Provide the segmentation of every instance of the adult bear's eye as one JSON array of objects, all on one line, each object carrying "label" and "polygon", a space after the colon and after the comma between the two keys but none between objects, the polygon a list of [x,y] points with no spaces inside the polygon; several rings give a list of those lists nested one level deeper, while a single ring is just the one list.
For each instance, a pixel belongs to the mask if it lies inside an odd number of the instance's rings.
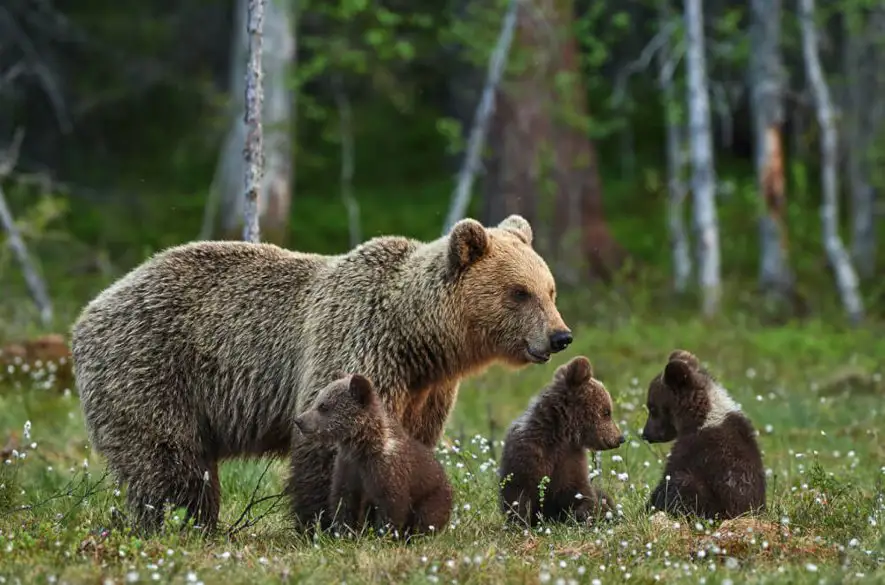
[{"label": "adult bear's eye", "polygon": [[521,286],[518,286],[513,288],[511,292],[511,296],[516,300],[521,302],[526,301],[531,298],[531,294],[526,288]]}]

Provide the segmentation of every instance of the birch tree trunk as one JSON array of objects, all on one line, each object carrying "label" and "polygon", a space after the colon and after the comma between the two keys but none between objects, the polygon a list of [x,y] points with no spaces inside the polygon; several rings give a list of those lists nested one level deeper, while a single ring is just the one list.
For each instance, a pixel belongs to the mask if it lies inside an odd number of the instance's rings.
[{"label": "birch tree trunk", "polygon": [[780,0],[751,0],[751,37],[753,49],[751,53],[752,103],[757,181],[765,212],[760,219],[760,285],[763,290],[783,300],[793,295],[794,278],[788,262],[788,240],[784,167],[781,130],[784,122],[783,89],[783,68],[780,45],[782,5]]},{"label": "birch tree trunk", "polygon": [[[679,294],[686,291],[692,271],[692,263],[690,251],[690,242],[686,231],[684,219],[684,204],[687,194],[687,187],[684,177],[686,164],[685,157],[685,128],[682,119],[682,108],[677,98],[674,86],[674,78],[677,61],[672,40],[674,35],[670,34],[658,53],[659,74],[658,79],[665,107],[668,201],[668,224],[671,243],[674,277],[674,288]],[[661,23],[669,22],[672,16],[667,1],[658,4]]]},{"label": "birch tree trunk", "polygon": [[837,285],[843,305],[851,320],[856,322],[863,318],[864,309],[858,290],[858,283],[856,274],[838,231],[838,140],[831,97],[819,58],[817,30],[814,18],[815,8],[814,0],[798,0],[798,5],[801,28],[803,53],[807,78],[812,89],[820,131],[822,202],[820,212],[824,245],[829,262],[834,272]]},{"label": "birch tree trunk", "polygon": [[470,201],[474,179],[480,168],[482,150],[488,135],[495,108],[495,98],[507,62],[516,25],[518,8],[520,0],[509,0],[508,6],[503,18],[500,32],[494,49],[489,59],[487,74],[480,100],[477,106],[472,126],[470,130],[467,148],[458,176],[458,180],[443,227],[442,235],[447,234],[455,223],[464,217]]},{"label": "birch tree trunk", "polygon": [[[294,0],[265,0],[264,30],[262,46],[263,90],[264,95],[262,113],[264,162],[257,202],[263,240],[285,245],[288,231],[293,179],[291,136],[295,107],[295,97],[290,89],[290,75],[296,59],[295,29],[296,17]],[[231,125],[223,144],[199,238],[208,239],[219,233],[223,238],[239,238],[244,216],[243,178],[246,172],[243,148],[246,138],[245,107],[247,47],[248,41],[246,19],[249,0],[237,0],[230,77]]]},{"label": "birch tree trunk", "polygon": [[[0,226],[7,235],[7,242],[20,265],[26,284],[39,311],[41,323],[45,326],[50,326],[53,316],[53,310],[51,301],[44,281],[30,257],[27,248],[8,205],[0,183]],[[10,174],[18,163],[21,146],[24,136],[24,130],[20,129],[15,132],[10,145],[0,156],[0,182]]]},{"label": "birch tree trunk", "polygon": [[715,176],[713,156],[708,83],[706,69],[702,0],[686,0],[684,12],[686,31],[686,55],[688,74],[689,135],[692,165],[692,184],[695,228],[697,235],[699,281],[702,293],[702,313],[709,318],[718,312],[721,296],[719,233],[715,197]]}]

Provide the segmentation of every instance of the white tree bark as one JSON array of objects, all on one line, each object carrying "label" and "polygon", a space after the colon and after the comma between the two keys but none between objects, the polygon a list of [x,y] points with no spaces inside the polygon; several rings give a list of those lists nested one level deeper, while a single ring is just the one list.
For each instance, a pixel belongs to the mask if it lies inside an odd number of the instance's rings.
[{"label": "white tree bark", "polygon": [[508,57],[516,25],[520,0],[509,0],[508,8],[504,16],[497,42],[490,58],[485,85],[476,112],[467,147],[467,151],[459,173],[457,185],[452,195],[450,207],[445,220],[442,233],[447,234],[455,223],[463,218],[469,205],[473,181],[479,169],[481,152],[487,136],[490,122],[495,108],[495,97]]},{"label": "white tree bark", "polygon": [[264,8],[265,0],[248,0],[248,61],[245,94],[245,122],[247,126],[247,133],[245,145],[245,160],[246,164],[245,183],[245,201],[243,239],[257,244],[260,240],[260,231],[258,203],[260,184],[263,173],[263,137],[262,133],[263,89],[262,53],[264,21]]},{"label": "white tree bark", "polygon": [[[39,311],[41,321],[44,326],[50,326],[53,315],[53,309],[46,285],[32,261],[5,198],[4,192],[0,186],[0,225],[7,234],[7,241],[21,267],[26,284]],[[11,145],[0,159],[0,181],[4,178],[13,170],[17,163],[23,133],[20,129],[15,135]]]},{"label": "white tree bark", "polygon": [[[681,107],[677,98],[673,80],[678,59],[674,47],[672,29],[664,41],[658,53],[658,80],[665,106],[668,198],[668,223],[672,254],[674,277],[674,289],[681,293],[686,291],[692,272],[692,264],[689,239],[684,222],[684,204],[687,194],[687,186],[683,175],[686,169],[685,150],[685,127],[680,114]],[[661,23],[670,23],[671,16],[668,3],[660,2],[659,11]]]},{"label": "white tree bark", "polygon": [[686,0],[684,12],[686,31],[686,59],[688,76],[689,136],[692,166],[692,185],[694,208],[694,225],[697,235],[699,281],[702,293],[702,311],[705,316],[712,316],[718,312],[721,296],[719,233],[715,197],[715,187],[716,183],[713,156],[708,83],[705,60],[702,0]]},{"label": "white tree bark", "polygon": [[784,74],[780,48],[782,0],[751,0],[751,37],[753,49],[750,60],[752,87],[751,101],[753,113],[757,183],[765,210],[760,219],[760,265],[759,280],[763,290],[785,296],[792,291],[794,279],[788,262],[786,224],[786,200],[781,130],[784,122],[783,89]]},{"label": "white tree bark", "polygon": [[[296,58],[294,0],[266,0],[261,57],[263,76],[262,136],[264,145],[263,169],[257,201],[259,218],[265,237],[269,233],[287,229],[293,177],[292,165],[291,126],[294,121],[295,97],[290,88],[290,74]],[[247,135],[245,95],[249,40],[247,22],[248,0],[238,0],[232,50],[230,86],[231,110],[231,125],[223,144],[206,208],[200,238],[209,239],[219,230],[226,235],[234,234],[243,223],[245,206],[243,194],[243,178],[247,171],[243,150]]]},{"label": "white tree bark", "polygon": [[820,210],[824,246],[833,271],[844,308],[852,321],[858,321],[863,317],[864,309],[858,290],[858,280],[849,255],[846,251],[838,230],[838,141],[834,109],[819,57],[817,31],[814,19],[815,7],[814,0],[798,0],[798,5],[801,27],[803,53],[807,78],[812,89],[820,131],[822,204]]}]

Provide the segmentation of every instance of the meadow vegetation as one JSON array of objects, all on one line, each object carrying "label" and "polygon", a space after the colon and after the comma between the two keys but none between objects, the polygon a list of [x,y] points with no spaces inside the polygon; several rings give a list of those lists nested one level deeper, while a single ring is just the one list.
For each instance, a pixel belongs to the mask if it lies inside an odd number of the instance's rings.
[{"label": "meadow vegetation", "polygon": [[[771,326],[734,297],[726,316],[712,322],[695,319],[692,305],[665,296],[665,283],[648,280],[614,289],[593,288],[567,294],[562,301],[563,315],[576,332],[575,344],[548,364],[514,372],[498,367],[464,384],[439,455],[456,487],[454,518],[444,534],[404,545],[368,535],[356,540],[337,539],[332,535],[298,535],[290,529],[285,500],[280,498],[286,470],[284,461],[235,461],[222,466],[223,507],[220,532],[206,540],[193,530],[175,531],[181,513],[170,511],[168,532],[143,540],[114,524],[114,510],[124,509],[125,490],[105,475],[102,457],[89,450],[75,387],[54,379],[64,364],[7,365],[0,375],[0,426],[4,462],[0,466],[0,582],[77,583],[85,582],[256,583],[299,582],[524,583],[864,583],[885,580],[885,443],[882,436],[885,341],[877,324],[854,330],[818,317]],[[722,522],[649,518],[642,510],[651,489],[659,479],[668,445],[649,446],[637,437],[645,419],[645,387],[675,347],[690,348],[704,360],[748,413],[759,431],[768,477],[768,511],[757,519]],[[497,505],[496,461],[506,427],[548,380],[556,366],[579,354],[587,355],[615,399],[615,417],[629,439],[620,449],[604,453],[596,479],[618,500],[618,517],[595,526],[543,525],[534,531],[506,525]],[[5,319],[4,339],[22,338],[33,331],[12,329],[15,319]],[[26,311],[24,299],[3,301],[7,316]],[[77,301],[58,320],[72,319]]]}]

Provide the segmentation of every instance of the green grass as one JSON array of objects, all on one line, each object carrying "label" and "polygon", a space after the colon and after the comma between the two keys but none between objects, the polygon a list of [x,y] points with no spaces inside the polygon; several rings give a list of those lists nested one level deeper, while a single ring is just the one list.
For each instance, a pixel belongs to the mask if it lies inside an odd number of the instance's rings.
[{"label": "green grass", "polygon": [[[45,387],[46,371],[0,377],[0,448],[7,444],[26,454],[0,469],[0,582],[121,583],[137,576],[138,582],[269,583],[285,582],[520,583],[727,583],[864,583],[885,581],[883,399],[885,384],[880,377],[885,346],[881,330],[845,330],[815,321],[769,329],[739,320],[706,323],[671,312],[646,310],[615,321],[609,301],[603,298],[594,305],[594,316],[576,308],[590,306],[579,298],[564,303],[564,313],[577,332],[575,344],[549,364],[511,372],[498,366],[464,384],[445,438],[459,448],[440,447],[440,455],[457,490],[452,526],[440,536],[404,545],[369,536],[357,541],[297,535],[290,530],[284,501],[269,499],[252,509],[253,525],[232,535],[222,533],[204,540],[195,533],[172,531],[144,541],[115,528],[105,535],[113,507],[123,508],[123,497],[104,476],[103,458],[89,450],[76,394]],[[651,446],[636,439],[644,420],[644,388],[674,346],[692,349],[711,367],[757,425],[769,475],[768,510],[752,534],[745,524],[728,529],[694,520],[659,523],[642,514],[643,504],[660,473],[668,446]],[[587,355],[614,397],[617,421],[631,437],[620,449],[603,454],[602,484],[621,505],[622,515],[609,526],[550,525],[532,532],[505,526],[497,507],[495,464],[504,430],[561,363],[578,354]],[[280,493],[286,472],[284,462],[274,462],[263,479],[266,461],[239,461],[222,466],[222,527],[233,525],[250,501]],[[30,440],[23,438],[25,421],[31,421]]]}]

